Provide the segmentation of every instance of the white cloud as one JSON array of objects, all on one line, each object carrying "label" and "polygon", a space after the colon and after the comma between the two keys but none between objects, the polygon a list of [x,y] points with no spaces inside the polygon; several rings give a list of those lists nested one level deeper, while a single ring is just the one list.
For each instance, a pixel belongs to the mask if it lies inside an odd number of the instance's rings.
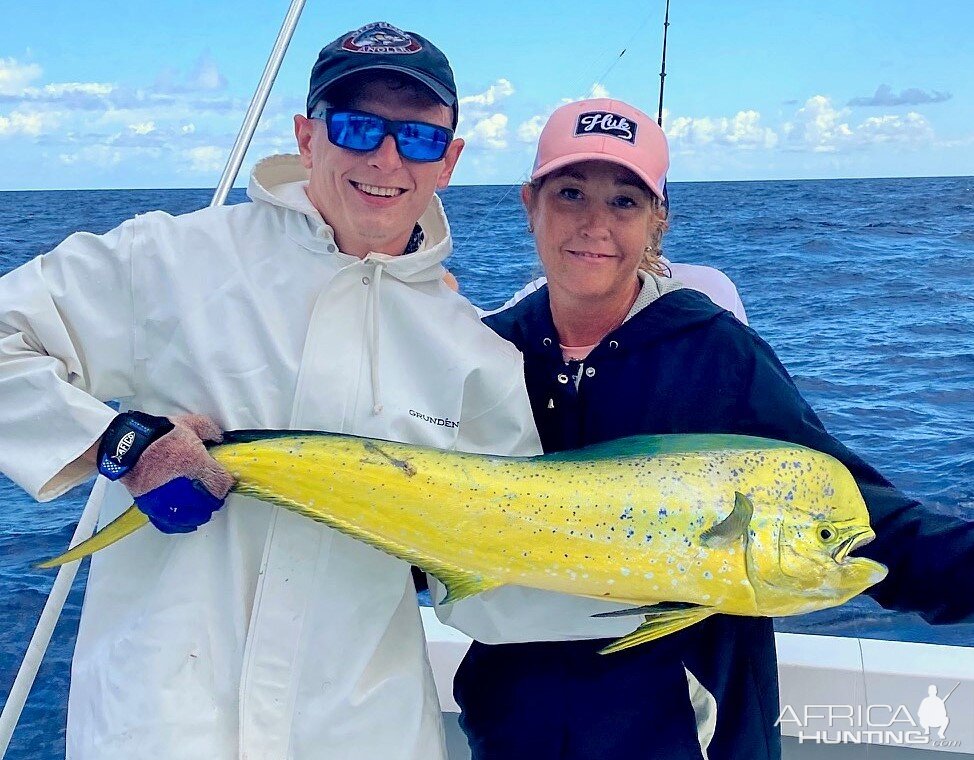
[{"label": "white cloud", "polygon": [[183,134],[193,134],[196,130],[195,124],[191,123],[188,123],[181,126],[180,131]]},{"label": "white cloud", "polygon": [[935,138],[933,129],[925,117],[915,112],[909,112],[905,116],[891,115],[869,118],[858,127],[856,132],[861,141],[869,144],[892,143],[903,145],[918,145],[930,143]]},{"label": "white cloud", "polygon": [[54,83],[45,85],[41,88],[28,88],[25,93],[30,97],[48,96],[53,99],[62,98],[68,95],[81,94],[102,97],[109,95],[115,90],[115,86],[107,83],[79,82],[69,82],[65,83]]},{"label": "white cloud", "polygon": [[507,137],[508,117],[504,111],[503,101],[515,93],[514,85],[506,78],[499,78],[484,91],[460,99],[460,117],[458,125],[458,133],[472,149],[502,150],[508,147]]},{"label": "white cloud", "polygon": [[105,83],[83,82],[65,82],[26,87],[15,95],[0,94],[0,100],[35,106],[46,105],[64,109],[98,111],[110,106],[109,98],[118,97],[115,85]]},{"label": "white cloud", "polygon": [[23,112],[15,111],[6,116],[0,114],[0,137],[18,135],[23,135],[36,137],[46,130],[56,125],[56,119],[52,115],[33,112]]},{"label": "white cloud", "polygon": [[836,152],[841,145],[848,145],[852,137],[852,129],[844,120],[850,113],[849,109],[836,109],[827,96],[815,95],[807,100],[795,115],[794,119],[783,124],[783,132],[792,148],[812,150],[814,152]]},{"label": "white cloud", "polygon": [[755,110],[739,111],[734,117],[677,117],[667,123],[666,134],[676,150],[691,151],[698,148],[714,145],[743,149],[772,149],[778,142],[778,135],[774,130],[761,124],[761,114]]},{"label": "white cloud", "polygon": [[817,95],[808,99],[792,120],[785,123],[782,129],[788,147],[794,150],[809,150],[813,152],[828,153],[865,148],[876,145],[895,144],[905,147],[915,147],[933,142],[935,137],[933,128],[924,116],[915,112],[910,112],[905,115],[887,115],[871,117],[854,126],[848,122],[850,108],[836,109],[827,96]]},{"label": "white cloud", "polygon": [[146,135],[155,131],[156,127],[153,121],[143,122],[134,124],[130,124],[128,128],[136,135]]},{"label": "white cloud", "polygon": [[215,173],[221,171],[224,167],[226,156],[226,149],[215,146],[199,146],[185,151],[184,154],[190,161],[189,171],[196,173]]},{"label": "white cloud", "polygon": [[944,149],[952,149],[960,147],[965,147],[970,145],[974,145],[974,134],[969,134],[969,135],[947,140],[938,140],[935,144],[937,148]]},{"label": "white cloud", "polygon": [[217,62],[208,52],[204,52],[198,57],[190,71],[185,75],[176,68],[166,68],[160,71],[151,89],[154,93],[171,94],[210,94],[224,90],[229,82],[219,69]]},{"label": "white cloud", "polygon": [[497,113],[479,120],[473,126],[462,135],[468,145],[474,148],[503,149],[507,148],[507,130],[508,118],[505,114]]},{"label": "white cloud", "polygon": [[204,53],[197,61],[188,78],[188,86],[203,91],[216,91],[224,89],[227,85],[227,80],[219,70],[216,62],[208,53]]},{"label": "white cloud", "polygon": [[533,144],[537,141],[547,120],[547,116],[543,115],[535,115],[526,121],[520,124],[517,129],[517,136],[520,141]]},{"label": "white cloud", "polygon": [[30,83],[41,76],[42,70],[40,66],[34,63],[22,64],[12,58],[0,58],[0,95],[20,95]]},{"label": "white cloud", "polygon": [[535,115],[520,123],[516,131],[517,137],[519,141],[530,144],[536,143],[544,126],[553,112],[563,105],[585,99],[602,98],[608,98],[612,96],[602,83],[596,82],[584,96],[576,98],[562,98],[555,104],[551,106],[541,113]]},{"label": "white cloud", "polygon": [[459,107],[475,105],[480,106],[491,106],[499,101],[511,96],[515,93],[515,89],[512,83],[508,80],[504,78],[500,78],[483,92],[463,97],[459,99]]},{"label": "white cloud", "polygon": [[113,166],[121,163],[123,156],[122,151],[102,144],[95,144],[84,147],[73,153],[61,153],[59,158],[65,165],[90,164],[100,167]]}]

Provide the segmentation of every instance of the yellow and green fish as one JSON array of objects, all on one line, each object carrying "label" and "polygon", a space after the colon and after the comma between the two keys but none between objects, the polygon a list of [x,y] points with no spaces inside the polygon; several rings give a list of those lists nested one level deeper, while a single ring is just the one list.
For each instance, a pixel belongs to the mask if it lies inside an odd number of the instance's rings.
[{"label": "yellow and green fish", "polygon": [[[874,537],[865,504],[849,471],[834,458],[808,448],[772,440],[734,435],[682,435],[630,437],[569,452],[527,458],[512,458],[452,452],[387,441],[316,432],[238,430],[209,451],[237,480],[234,491],[297,512],[422,568],[444,583],[451,602],[503,585],[512,584],[632,604],[620,614],[644,614],[646,623],[602,651],[615,651],[674,632],[716,613],[757,616],[793,615],[838,605],[884,578],[885,566],[849,553]],[[43,566],[55,566],[93,553],[145,524],[148,519],[134,507],[90,539]]]}]

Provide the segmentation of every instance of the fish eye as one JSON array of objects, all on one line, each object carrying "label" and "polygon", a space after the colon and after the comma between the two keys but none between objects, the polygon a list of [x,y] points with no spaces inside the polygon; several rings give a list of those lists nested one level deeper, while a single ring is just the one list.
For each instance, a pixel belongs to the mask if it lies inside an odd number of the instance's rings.
[{"label": "fish eye", "polygon": [[818,538],[824,543],[828,543],[832,541],[837,537],[838,532],[833,524],[825,522],[827,523],[820,523],[817,528],[816,531]]}]

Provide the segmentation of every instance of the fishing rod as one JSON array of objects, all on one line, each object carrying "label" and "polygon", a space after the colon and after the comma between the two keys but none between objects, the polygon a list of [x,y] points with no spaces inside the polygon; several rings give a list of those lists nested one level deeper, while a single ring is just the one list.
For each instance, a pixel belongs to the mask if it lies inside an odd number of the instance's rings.
[{"label": "fishing rod", "polygon": [[666,0],[664,23],[664,28],[662,52],[662,60],[660,76],[660,83],[658,113],[658,125],[662,128],[663,120],[664,85],[666,73],[665,68],[666,62],[667,34],[670,23],[668,19],[669,13],[670,0]]}]

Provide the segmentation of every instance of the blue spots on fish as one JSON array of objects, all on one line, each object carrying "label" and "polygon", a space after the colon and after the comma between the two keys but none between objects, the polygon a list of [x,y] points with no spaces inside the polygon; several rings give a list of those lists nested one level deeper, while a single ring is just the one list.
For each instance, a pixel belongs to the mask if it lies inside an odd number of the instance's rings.
[{"label": "blue spots on fish", "polygon": [[632,506],[627,506],[620,515],[618,519],[622,520],[633,519],[633,510]]},{"label": "blue spots on fish", "polygon": [[627,527],[625,532],[626,538],[631,538],[635,535],[635,530],[631,527]]},{"label": "blue spots on fish", "polygon": [[668,516],[668,513],[665,507],[660,507],[658,511],[658,515],[660,518],[664,518]]}]

